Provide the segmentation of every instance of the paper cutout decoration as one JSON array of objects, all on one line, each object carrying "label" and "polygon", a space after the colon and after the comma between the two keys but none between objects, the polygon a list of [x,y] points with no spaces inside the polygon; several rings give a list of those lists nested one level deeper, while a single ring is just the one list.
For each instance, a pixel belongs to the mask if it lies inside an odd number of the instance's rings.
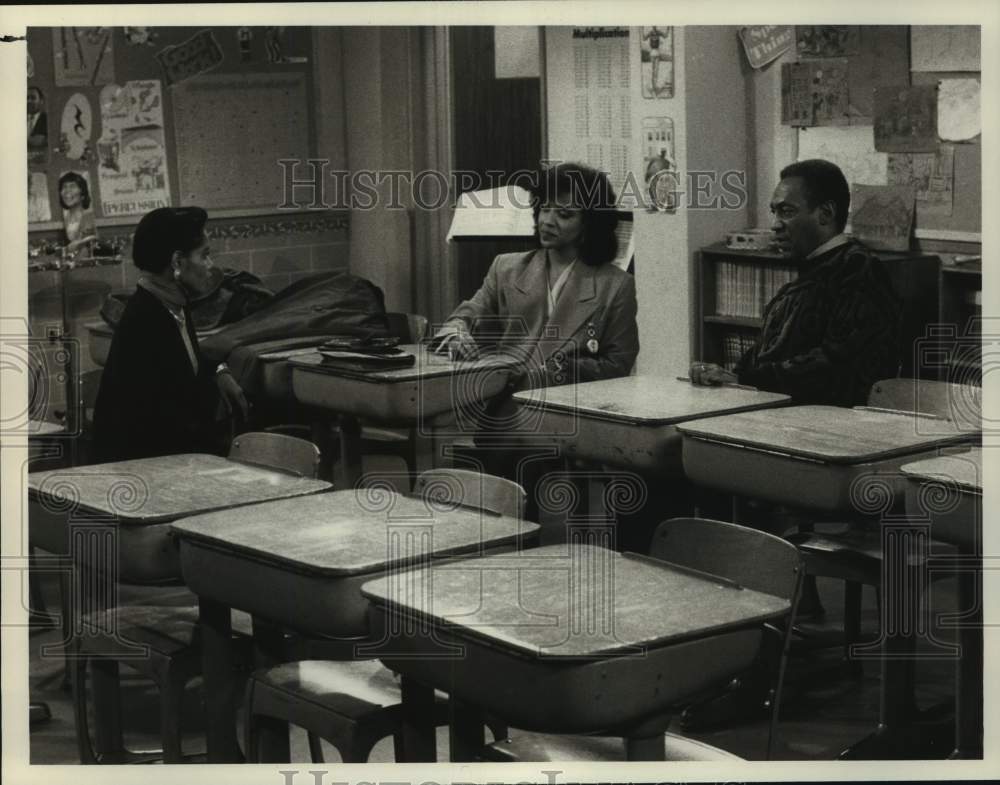
[{"label": "paper cutout decoration", "polygon": [[853,190],[853,184],[883,185],[887,183],[887,154],[875,151],[873,143],[873,132],[871,127],[853,126],[844,128],[832,127],[819,127],[807,129],[799,133],[799,160],[818,158],[831,161],[840,167]]},{"label": "paper cutout decoration", "polygon": [[942,145],[937,153],[893,153],[888,155],[888,184],[893,185],[912,186],[915,190],[915,195],[918,224],[921,215],[939,215],[950,216],[953,211],[954,147],[950,145]]},{"label": "paper cutout decoration", "polygon": [[797,55],[804,57],[837,58],[857,54],[859,50],[860,28],[856,26],[795,26]]},{"label": "paper cutout decoration", "polygon": [[946,79],[939,82],[938,103],[938,135],[942,140],[959,142],[971,140],[981,133],[981,107],[980,82],[975,79]]},{"label": "paper cutout decoration", "polygon": [[937,125],[937,86],[933,85],[876,87],[874,98],[874,137],[876,150],[887,152],[935,152],[938,146]]},{"label": "paper cutout decoration", "polygon": [[834,125],[845,125],[849,123],[848,82],[848,61],[844,59],[828,59],[782,64],[782,122],[793,126]]},{"label": "paper cutout decoration", "polygon": [[101,85],[114,81],[114,64],[112,27],[58,27],[52,29],[55,82],[56,86],[70,86]]},{"label": "paper cutout decoration", "polygon": [[981,32],[979,26],[965,25],[945,25],[921,26],[913,25],[911,29],[911,70],[918,72],[937,71],[981,71]]},{"label": "paper cutout decoration", "polygon": [[783,25],[754,25],[741,28],[739,34],[749,64],[755,69],[762,68],[779,57],[791,48],[795,42],[795,34],[793,26]]},{"label": "paper cutout decoration", "polygon": [[674,60],[673,27],[664,25],[641,28],[640,59],[642,94],[644,98],[659,98],[668,99],[674,97]]},{"label": "paper cutout decoration", "polygon": [[211,30],[202,30],[181,44],[166,47],[155,55],[162,68],[167,86],[175,84],[213,69],[223,62],[224,56]]},{"label": "paper cutout decoration", "polygon": [[28,172],[27,178],[28,198],[28,223],[46,222],[52,220],[46,172]]},{"label": "paper cutout decoration", "polygon": [[251,47],[253,34],[251,28],[245,26],[238,28],[236,35],[240,53],[240,60],[245,63],[252,61],[252,49]]},{"label": "paper cutout decoration", "polygon": [[92,153],[90,142],[93,129],[93,117],[89,100],[81,93],[75,93],[70,98],[63,109],[60,127],[60,150],[67,158],[85,163],[90,160]]},{"label": "paper cutout decoration", "polygon": [[127,44],[131,46],[151,46],[155,44],[158,35],[148,27],[123,27],[123,33]]},{"label": "paper cutout decoration", "polygon": [[908,251],[913,223],[915,194],[913,186],[880,186],[858,185],[853,189],[850,222],[853,234],[875,250]]}]

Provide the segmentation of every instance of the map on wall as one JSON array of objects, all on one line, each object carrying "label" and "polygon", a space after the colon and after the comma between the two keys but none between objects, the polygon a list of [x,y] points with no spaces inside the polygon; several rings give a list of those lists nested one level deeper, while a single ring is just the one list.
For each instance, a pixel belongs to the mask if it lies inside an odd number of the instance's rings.
[{"label": "map on wall", "polygon": [[[309,152],[309,123],[305,75],[290,74],[214,74],[193,78],[173,88],[174,118],[181,204],[198,204],[207,208],[276,207],[282,203],[283,172],[278,159],[305,159]],[[214,118],[226,118],[224,123]]]}]

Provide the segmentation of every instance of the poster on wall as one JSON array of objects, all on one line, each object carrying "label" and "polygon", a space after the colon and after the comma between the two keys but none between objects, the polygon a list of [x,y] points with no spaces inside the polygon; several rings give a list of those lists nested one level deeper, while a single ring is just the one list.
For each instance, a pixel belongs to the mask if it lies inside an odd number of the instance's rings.
[{"label": "poster on wall", "polygon": [[30,84],[27,89],[27,153],[29,165],[42,165],[48,162],[48,120],[45,105],[44,93],[40,87]]},{"label": "poster on wall", "polygon": [[112,27],[58,27],[52,29],[55,86],[75,86],[102,85],[115,80]]},{"label": "poster on wall", "polygon": [[161,83],[157,80],[132,80],[121,86],[108,84],[101,92],[102,135],[98,142],[98,172],[102,211],[105,216],[137,215],[156,208],[170,205],[169,182],[164,134]]},{"label": "poster on wall", "polygon": [[677,168],[674,144],[674,124],[671,117],[647,117],[642,119],[643,158],[648,212],[672,213],[676,211],[678,191]]},{"label": "poster on wall", "polygon": [[61,114],[59,150],[67,158],[84,163],[90,162],[92,155],[91,138],[93,130],[93,115],[90,102],[83,93],[75,93],[67,101]]},{"label": "poster on wall", "polygon": [[795,29],[796,45],[796,52],[801,57],[837,58],[858,54],[860,42],[860,26],[832,25],[797,25]]},{"label": "poster on wall", "polygon": [[937,122],[937,86],[932,85],[876,87],[874,97],[874,128],[875,150],[887,152],[935,152],[938,147]]},{"label": "poster on wall", "polygon": [[96,226],[92,206],[92,192],[89,172],[69,170],[62,172],[58,182],[58,196],[61,209],[64,229],[64,240],[69,244],[83,242],[96,236]]},{"label": "poster on wall", "polygon": [[972,72],[981,71],[981,28],[977,25],[914,25],[911,29],[911,70],[921,72],[931,71]]},{"label": "poster on wall", "polygon": [[981,112],[980,83],[978,79],[944,79],[939,82],[938,101],[938,134],[941,140],[959,142],[970,141],[981,133]]},{"label": "poster on wall", "polygon": [[212,31],[205,29],[180,44],[166,47],[155,55],[163,70],[165,82],[168,86],[179,83],[215,68],[223,62],[224,55]]},{"label": "poster on wall", "polygon": [[854,235],[876,250],[905,251],[909,249],[913,220],[915,193],[913,186],[881,186],[855,185],[852,195],[851,226]]},{"label": "poster on wall", "polygon": [[630,171],[633,146],[631,99],[631,73],[629,29],[624,27],[573,27],[567,46],[567,67],[572,69],[572,88],[559,97],[562,108],[560,123],[564,128],[565,145],[553,149],[564,160],[578,160],[607,173],[617,196],[621,197]]},{"label": "poster on wall", "polygon": [[28,223],[35,223],[51,221],[51,214],[47,176],[45,172],[28,172],[27,178],[28,198]]},{"label": "poster on wall", "polygon": [[782,67],[782,123],[790,125],[803,127],[812,126],[846,125],[849,121],[848,78],[848,61],[844,58],[805,61],[798,63],[785,63]]},{"label": "poster on wall", "polygon": [[642,92],[643,98],[674,98],[674,64],[673,27],[665,26],[642,27],[640,45]]},{"label": "poster on wall", "polygon": [[954,165],[954,147],[950,145],[942,145],[936,153],[893,153],[888,155],[888,184],[914,187],[918,221],[921,215],[952,215],[953,209]]},{"label": "poster on wall", "polygon": [[748,61],[752,68],[760,69],[779,57],[791,48],[795,42],[794,27],[787,25],[752,25],[740,29],[739,34]]}]

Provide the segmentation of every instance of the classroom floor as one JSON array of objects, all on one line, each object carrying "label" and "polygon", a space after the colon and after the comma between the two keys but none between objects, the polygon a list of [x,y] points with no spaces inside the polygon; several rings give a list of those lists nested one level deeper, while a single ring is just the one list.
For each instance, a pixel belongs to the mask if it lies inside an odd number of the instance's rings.
[{"label": "classroom floor", "polygon": [[[864,661],[862,676],[852,676],[840,667],[841,649],[837,647],[815,650],[799,644],[789,665],[775,757],[784,760],[829,760],[876,728],[879,700],[879,661]],[[78,764],[70,693],[63,685],[62,658],[42,658],[41,645],[58,642],[56,630],[38,630],[30,635],[29,679],[31,700],[46,702],[52,714],[51,719],[31,727],[30,752],[32,764]],[[125,743],[132,749],[152,749],[158,746],[158,707],[156,691],[151,685],[129,675],[127,667],[122,669]],[[755,719],[689,735],[750,760],[764,760],[767,735],[767,717],[763,715]],[[917,698],[920,708],[933,706],[954,695],[954,661],[936,659],[917,662]],[[843,609],[842,584],[821,579],[819,589],[826,612],[821,623],[802,624],[802,629],[834,637],[841,624]],[[185,753],[194,756],[193,763],[203,759],[204,739],[201,733],[200,683],[196,680],[189,687],[185,709],[185,727],[191,730],[185,738]],[[151,602],[156,591],[156,604],[194,604],[194,597],[183,588],[165,590],[123,587],[122,602]],[[932,619],[955,608],[956,593],[954,580],[936,581],[929,595]],[[874,591],[864,590],[863,630],[873,635],[878,623]],[[41,576],[45,602],[50,610],[58,607],[56,576]],[[294,761],[309,761],[304,733],[295,731],[291,742]],[[393,761],[392,743],[388,738],[376,745],[371,761]],[[438,729],[438,759],[448,760],[448,729]],[[940,640],[954,641],[954,631],[937,629],[936,634]],[[327,746],[327,761],[339,760],[336,752]],[[550,534],[558,523],[543,521]],[[679,719],[670,730],[681,732]]]}]

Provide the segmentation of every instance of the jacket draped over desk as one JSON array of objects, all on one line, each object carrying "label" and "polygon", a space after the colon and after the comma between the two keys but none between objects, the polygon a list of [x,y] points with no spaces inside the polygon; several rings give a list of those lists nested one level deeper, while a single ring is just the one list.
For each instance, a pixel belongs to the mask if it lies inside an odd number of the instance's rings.
[{"label": "jacket draped over desk", "polygon": [[153,294],[139,287],[127,305],[114,335],[102,377],[94,414],[94,456],[97,463],[191,452],[219,452],[217,414],[220,399],[214,376],[214,365],[201,354],[193,325],[185,308],[185,328],[197,358],[198,371],[193,370],[192,361],[173,316]]},{"label": "jacket draped over desk", "polygon": [[591,381],[629,375],[639,350],[635,285],[631,275],[610,264],[594,267],[577,262],[560,294],[552,313],[548,314],[548,282],[545,250],[527,253],[502,254],[494,260],[479,291],[470,299],[460,304],[450,317],[446,328],[460,322],[480,340],[494,338],[500,350],[523,358],[526,373],[514,386],[521,388]]},{"label": "jacket draped over desk", "polygon": [[875,381],[898,376],[900,365],[901,302],[894,291],[884,264],[859,242],[849,241],[811,259],[800,270],[799,278],[781,288],[764,310],[762,331],[757,342],[741,359],[735,368],[740,382],[768,391],[790,394],[796,404],[863,405]]}]

